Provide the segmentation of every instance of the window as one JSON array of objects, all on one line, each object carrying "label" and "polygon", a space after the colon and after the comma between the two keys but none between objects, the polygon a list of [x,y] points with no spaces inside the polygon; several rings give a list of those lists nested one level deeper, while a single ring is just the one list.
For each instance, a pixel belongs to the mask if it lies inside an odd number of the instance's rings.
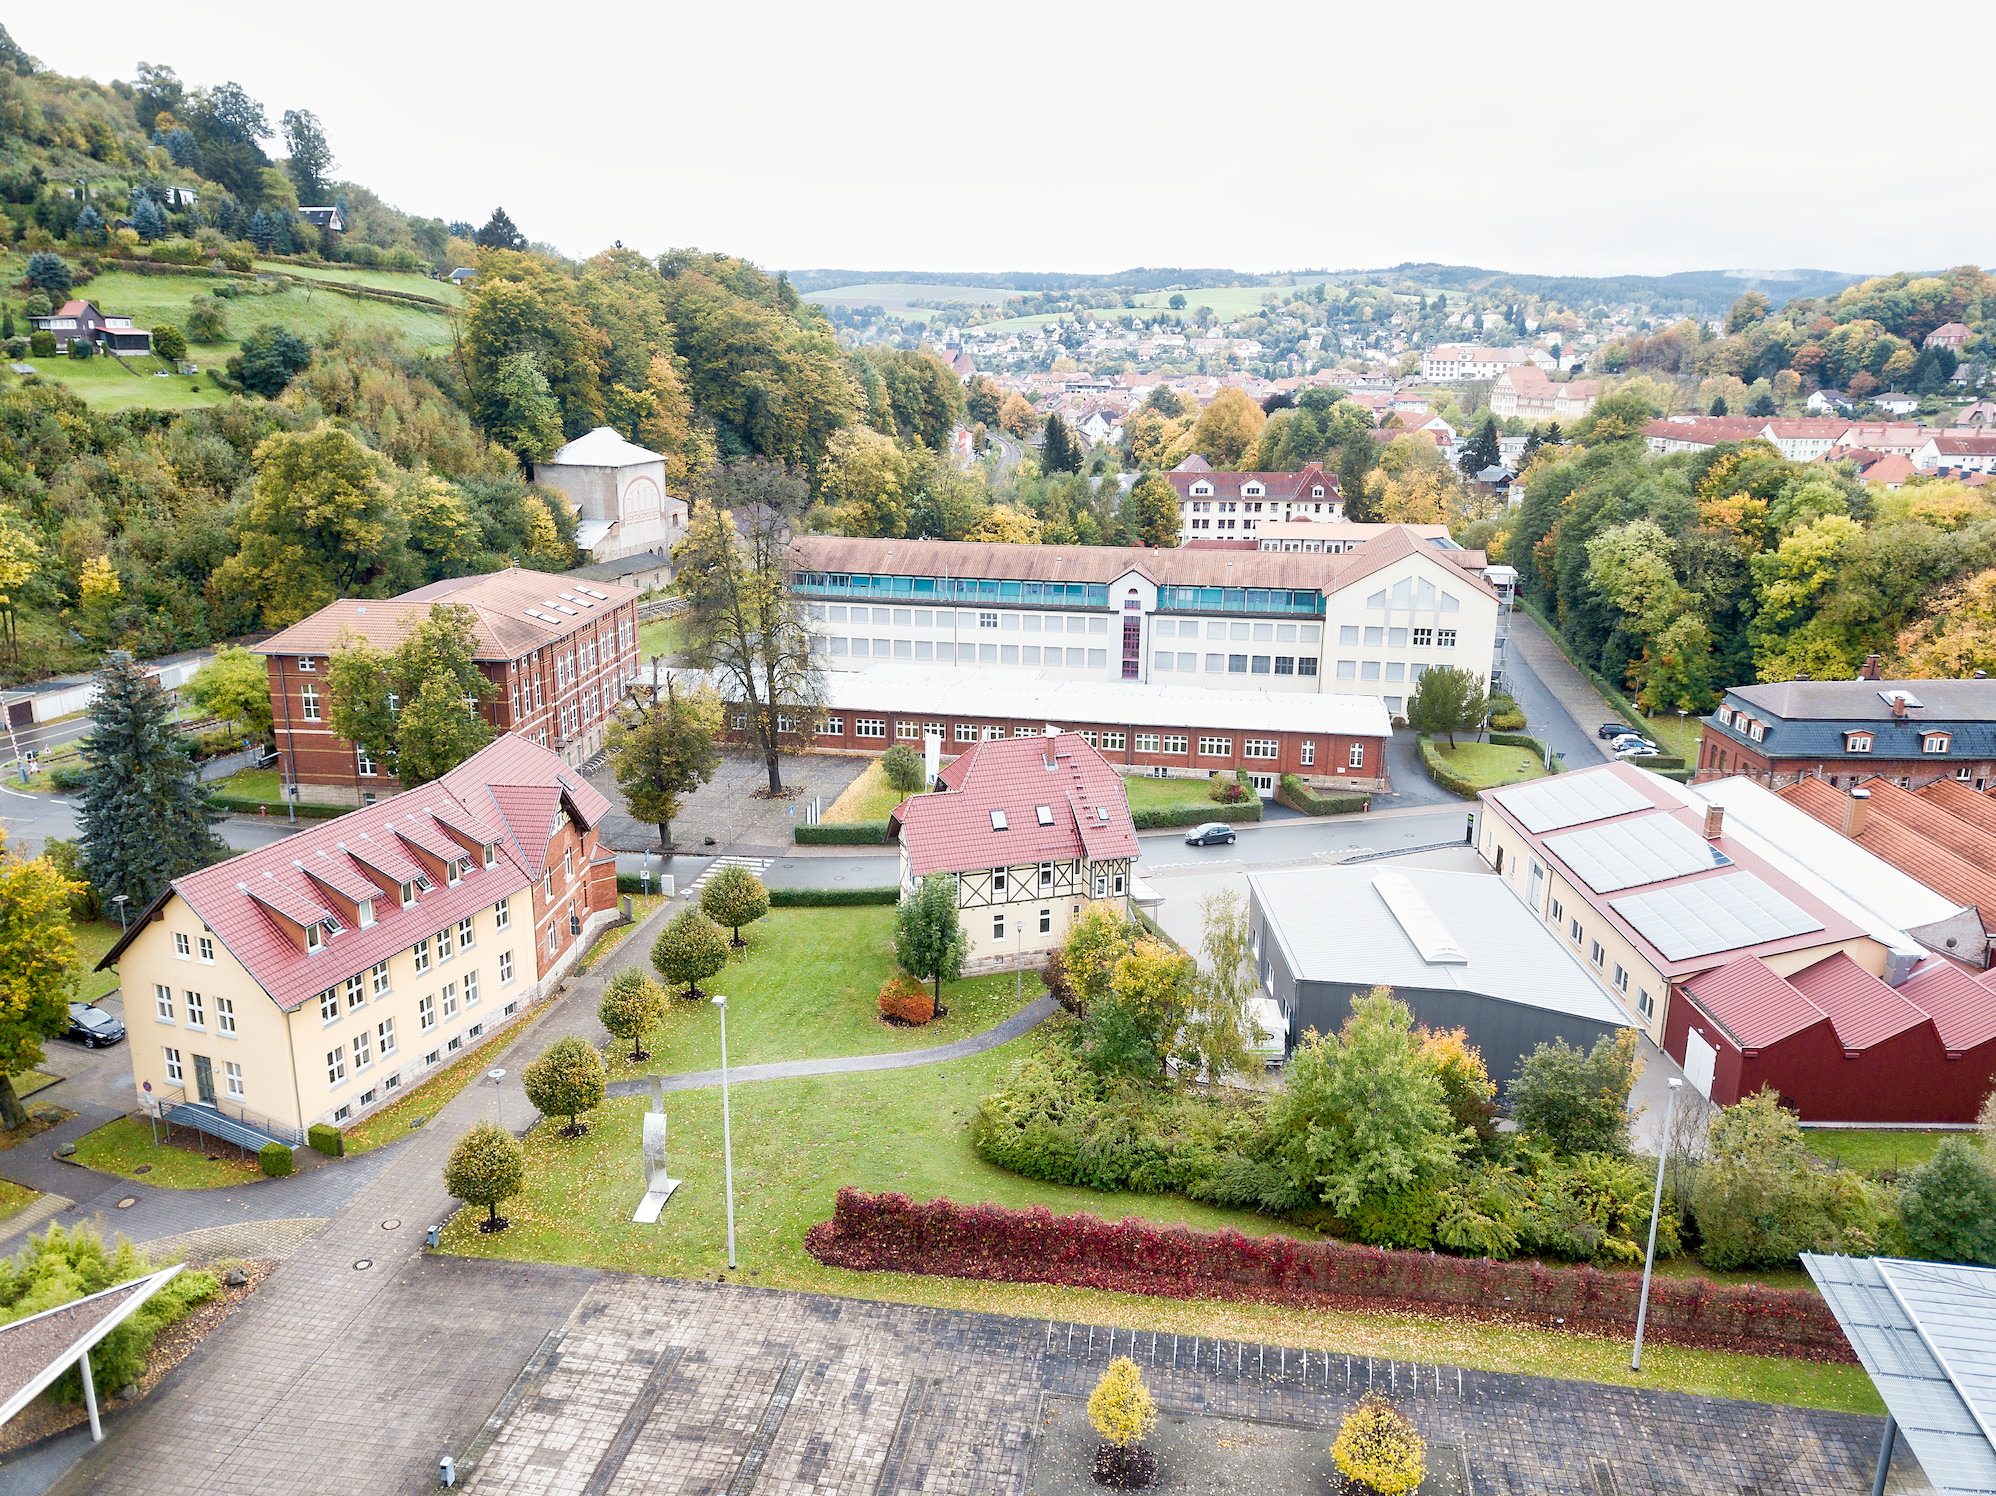
[{"label": "window", "polygon": [[1572,942],[1577,945],[1582,941],[1583,935],[1582,925],[1578,919],[1574,919],[1569,922],[1569,936]]},{"label": "window", "polygon": [[474,927],[472,918],[467,917],[458,921],[457,930],[457,940],[460,950],[470,949],[474,943],[473,935]]},{"label": "window", "polygon": [[866,718],[856,718],[855,723],[855,736],[865,738],[884,738],[886,734],[886,725],[884,719]]},{"label": "window", "polygon": [[994,612],[980,612],[978,616],[978,626],[982,629],[998,629],[998,615]]},{"label": "window", "polygon": [[364,1026],[353,1038],[352,1043],[354,1058],[354,1067],[357,1072],[369,1068],[372,1063],[371,1035]]},{"label": "window", "polygon": [[413,948],[414,964],[414,970],[418,973],[425,972],[430,969],[431,961],[430,939],[426,938],[417,942]]},{"label": "window", "polygon": [[954,735],[956,742],[975,742],[978,738],[978,729],[974,724],[958,723],[955,727]]},{"label": "window", "polygon": [[371,989],[374,996],[379,997],[385,995],[390,989],[389,966],[385,960],[371,967],[369,972]]},{"label": "window", "polygon": [[1563,917],[1563,904],[1555,897],[1550,901],[1549,910],[1549,919],[1552,924],[1557,925]]},{"label": "window", "polygon": [[436,1025],[435,999],[433,995],[424,995],[418,1001],[418,1017],[420,1030],[426,1033],[432,1031]]},{"label": "window", "polygon": [[191,959],[191,951],[189,937],[183,933],[174,933],[174,952],[177,959]]},{"label": "window", "polygon": [[1647,989],[1638,989],[1637,1007],[1640,1013],[1645,1019],[1653,1018],[1655,1004],[1652,996]]},{"label": "window", "polygon": [[224,1061],[225,1091],[229,1098],[240,1101],[246,1096],[241,1068],[239,1063]]},{"label": "window", "polygon": [[1002,941],[1006,933],[1006,920],[1004,914],[993,914],[992,919],[992,937],[994,941]]},{"label": "window", "polygon": [[1923,752],[1930,753],[1949,753],[1950,736],[1942,732],[1923,735]]},{"label": "window", "polygon": [[1299,751],[1301,764],[1306,767],[1314,766],[1315,757],[1315,746],[1313,741],[1305,740],[1300,745]]},{"label": "window", "polygon": [[1590,961],[1599,968],[1604,964],[1605,952],[1601,943],[1597,940],[1591,943],[1590,954]]},{"label": "window", "polygon": [[1008,870],[1004,868],[997,868],[992,870],[992,892],[996,895],[1003,895],[1007,893]]},{"label": "window", "polygon": [[316,688],[308,683],[301,688],[301,702],[303,719],[310,721],[320,720],[319,698]]},{"label": "window", "polygon": [[1099,746],[1104,750],[1111,751],[1123,751],[1126,746],[1126,735],[1123,731],[1106,732],[1101,733],[1101,742]]},{"label": "window", "polygon": [[305,932],[305,947],[308,953],[320,949],[323,943],[323,933],[320,923],[315,923],[306,927]]},{"label": "window", "polygon": [[1457,640],[1457,630],[1444,628],[1437,630],[1436,644],[1438,648],[1455,648]]},{"label": "window", "polygon": [[1051,934],[1052,924],[1052,917],[1050,908],[1042,908],[1038,915],[1038,934]]},{"label": "window", "polygon": [[414,882],[403,882],[400,886],[400,898],[402,907],[406,909],[414,906],[417,901],[417,891]]},{"label": "window", "polygon": [[375,777],[377,773],[376,764],[365,747],[357,746],[356,751],[356,761],[358,776],[363,777]]},{"label": "window", "polygon": [[921,723],[915,721],[897,720],[895,727],[895,736],[897,740],[916,741],[921,741],[922,737]]},{"label": "window", "polygon": [[297,667],[301,673],[314,673],[316,668],[314,656],[298,656]]},{"label": "window", "polygon": [[498,963],[498,968],[500,980],[503,985],[510,983],[514,976],[514,965],[512,952],[508,951],[501,954]]},{"label": "window", "polygon": [[326,1062],[329,1085],[340,1085],[346,1078],[346,1053],[343,1047],[326,1052]]},{"label": "window", "polygon": [[1162,734],[1161,753],[1183,755],[1189,751],[1189,736],[1184,734]]},{"label": "window", "polygon": [[453,981],[443,987],[441,996],[442,1018],[447,1021],[456,1017],[459,1009],[458,984]]},{"label": "window", "polygon": [[546,937],[547,952],[552,956],[559,948],[558,922],[549,926]]},{"label": "window", "polygon": [[[1765,736],[1765,724],[1759,721],[1752,721],[1748,728],[1748,736],[1755,741],[1763,741]],[[1867,752],[1871,751],[1870,740],[1867,735],[1861,748],[1853,747],[1852,751],[1858,751]]]},{"label": "window", "polygon": [[1160,751],[1160,737],[1157,733],[1139,733],[1135,735],[1136,751],[1154,753]]},{"label": "window", "polygon": [[1038,887],[1042,890],[1050,889],[1053,885],[1054,879],[1054,864],[1050,862],[1043,862],[1038,865]]},{"label": "window", "polygon": [[217,1032],[232,1036],[238,1032],[232,998],[218,996],[216,1000]]},{"label": "window", "polygon": [[205,1005],[203,995],[197,991],[185,990],[184,997],[187,1013],[186,1023],[192,1027],[205,1027]]},{"label": "window", "polygon": [[1629,975],[1627,971],[1620,963],[1615,963],[1613,970],[1613,983],[1626,996],[1629,980]]},{"label": "window", "polygon": [[184,1072],[182,1067],[181,1054],[177,1048],[165,1047],[163,1051],[166,1079],[171,1082],[178,1083],[184,1082]]},{"label": "window", "polygon": [[1412,630],[1412,643],[1414,647],[1431,647],[1434,641],[1434,629],[1424,627],[1417,627]]},{"label": "window", "polygon": [[1202,735],[1199,739],[1199,754],[1203,756],[1232,757],[1232,739],[1228,737]]},{"label": "window", "polygon": [[1284,655],[1274,656],[1274,674],[1285,676],[1294,674],[1295,666],[1294,656]]},{"label": "window", "polygon": [[1365,748],[1363,743],[1355,742],[1349,747],[1347,766],[1355,769],[1364,767],[1365,757]]},{"label": "window", "polygon": [[467,1008],[478,1003],[480,998],[479,985],[479,973],[474,970],[466,973],[463,979],[463,989],[464,1003]]},{"label": "window", "polygon": [[1228,654],[1227,659],[1227,674],[1248,673],[1248,656],[1241,654]]},{"label": "window", "polygon": [[437,959],[439,963],[449,961],[454,954],[453,931],[451,926],[446,925],[436,936]]},{"label": "window", "polygon": [[1244,741],[1244,755],[1249,758],[1273,759],[1277,757],[1279,745],[1278,740],[1249,738]]},{"label": "window", "polygon": [[483,866],[489,869],[497,865],[496,845],[485,843],[482,847],[482,860]]},{"label": "window", "polygon": [[1868,753],[1872,751],[1873,743],[1873,736],[1868,733],[1846,733],[1847,751],[1853,753]]},{"label": "window", "polygon": [[362,928],[370,927],[376,921],[374,900],[370,898],[359,901],[357,908],[359,923]]},{"label": "window", "polygon": [[174,1007],[171,987],[164,984],[155,984],[156,1015],[160,1019],[170,1023],[174,1017]]},{"label": "window", "polygon": [[497,902],[493,907],[495,930],[506,930],[510,925],[510,899]]},{"label": "window", "polygon": [[323,1022],[335,1021],[339,1016],[340,1010],[337,989],[328,989],[317,995]]},{"label": "window", "polygon": [[361,1007],[365,1001],[366,974],[362,973],[347,978],[344,984],[345,1000],[346,1007],[349,1011]]}]

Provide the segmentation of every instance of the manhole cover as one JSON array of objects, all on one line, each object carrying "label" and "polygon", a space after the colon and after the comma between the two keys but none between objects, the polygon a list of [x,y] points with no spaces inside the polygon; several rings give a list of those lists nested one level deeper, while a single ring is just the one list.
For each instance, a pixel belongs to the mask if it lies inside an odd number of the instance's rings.
[{"label": "manhole cover", "polygon": [[382,1229],[387,1230],[391,1230],[398,1229],[401,1224],[399,1219],[392,1218],[382,1222]]},{"label": "manhole cover", "polygon": [[116,1208],[120,1210],[128,1209],[137,1204],[137,1197],[127,1196],[116,1202]]},{"label": "manhole cover", "polygon": [[373,1264],[371,1259],[359,1259],[354,1264],[354,1269],[358,1271],[363,1271],[371,1268]]}]

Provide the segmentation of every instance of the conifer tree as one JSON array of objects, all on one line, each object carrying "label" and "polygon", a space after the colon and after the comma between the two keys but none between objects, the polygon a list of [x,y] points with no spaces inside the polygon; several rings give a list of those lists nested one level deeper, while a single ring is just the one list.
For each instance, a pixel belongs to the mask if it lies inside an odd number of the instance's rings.
[{"label": "conifer tree", "polygon": [[526,249],[528,242],[502,207],[495,207],[490,218],[476,233],[474,240],[480,247],[520,251]]},{"label": "conifer tree", "polygon": [[74,797],[79,835],[90,883],[105,899],[125,894],[129,916],[145,908],[172,880],[226,856],[228,851],[209,828],[216,816],[207,806],[185,741],[169,720],[169,706],[157,680],[141,671],[126,652],[112,652],[99,676],[99,691],[93,708],[94,730],[82,743],[86,780]]}]

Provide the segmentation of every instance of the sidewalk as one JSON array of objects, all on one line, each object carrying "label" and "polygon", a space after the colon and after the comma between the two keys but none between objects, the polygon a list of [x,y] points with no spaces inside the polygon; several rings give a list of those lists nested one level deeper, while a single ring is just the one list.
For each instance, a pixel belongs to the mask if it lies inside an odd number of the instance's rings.
[{"label": "sidewalk", "polygon": [[1594,733],[1599,724],[1622,717],[1623,712],[1606,702],[1529,615],[1520,610],[1511,616],[1510,640],[1516,655],[1571,723],[1571,733],[1558,731],[1543,719],[1544,703],[1529,706],[1521,693],[1517,696],[1532,722],[1527,731],[1550,742],[1554,750],[1566,758],[1569,770],[1587,767],[1597,760],[1612,760],[1612,750]]}]

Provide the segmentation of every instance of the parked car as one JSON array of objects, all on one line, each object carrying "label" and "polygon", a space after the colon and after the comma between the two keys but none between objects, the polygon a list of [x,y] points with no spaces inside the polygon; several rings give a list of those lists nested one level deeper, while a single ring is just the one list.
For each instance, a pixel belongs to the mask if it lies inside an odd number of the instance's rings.
[{"label": "parked car", "polygon": [[1638,735],[1637,730],[1622,722],[1615,721],[1602,724],[1597,730],[1597,736],[1605,741],[1628,735]]},{"label": "parked car", "polygon": [[1632,737],[1619,740],[1615,743],[1613,751],[1618,758],[1628,759],[1653,756],[1657,756],[1659,752],[1657,745],[1639,737]]},{"label": "parked car", "polygon": [[1189,829],[1184,838],[1185,844],[1195,846],[1234,844],[1237,835],[1230,825],[1216,822],[1202,824]]},{"label": "parked car", "polygon": [[63,1037],[79,1042],[87,1049],[117,1043],[126,1037],[126,1028],[120,1020],[108,1012],[88,1004],[70,1003],[69,1008],[69,1025]]}]

